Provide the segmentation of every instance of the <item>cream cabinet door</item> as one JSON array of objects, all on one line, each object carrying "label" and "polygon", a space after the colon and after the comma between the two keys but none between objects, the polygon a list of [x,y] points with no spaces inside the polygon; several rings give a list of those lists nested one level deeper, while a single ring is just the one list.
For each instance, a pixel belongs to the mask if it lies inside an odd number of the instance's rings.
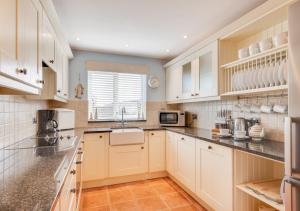
[{"label": "cream cabinet door", "polygon": [[97,133],[93,134],[85,134],[84,137],[84,151],[83,172],[83,182],[103,179],[107,177],[108,161],[108,153],[109,133]]},{"label": "cream cabinet door", "polygon": [[176,134],[172,132],[168,131],[166,133],[166,165],[167,171],[170,175],[175,176],[176,166],[177,168],[177,143]]},{"label": "cream cabinet door", "polygon": [[167,101],[173,101],[180,100],[182,96],[182,66],[175,68],[170,68],[166,70],[166,97]]},{"label": "cream cabinet door", "polygon": [[197,182],[196,194],[213,208],[218,211],[233,211],[233,150],[229,148],[218,145],[212,144],[204,141],[198,140],[197,143],[197,160],[196,164],[197,168],[196,174]]},{"label": "cream cabinet door", "polygon": [[17,18],[17,47],[18,67],[23,70],[18,71],[20,80],[25,81],[33,85],[36,85],[37,75],[39,66],[38,61],[38,45],[39,47],[38,38],[39,11],[33,0],[19,0],[17,6],[17,12],[18,10]]},{"label": "cream cabinet door", "polygon": [[63,72],[62,77],[63,81],[62,85],[63,97],[66,99],[70,98],[69,97],[69,63],[68,56],[64,54],[63,57]]},{"label": "cream cabinet door", "polygon": [[148,164],[147,156],[148,156],[146,147],[146,143],[141,145],[134,145],[114,146],[110,146],[109,149],[109,176],[112,177],[124,176],[144,173],[147,172],[148,167],[147,162]]},{"label": "cream cabinet door", "polygon": [[45,63],[55,71],[54,65],[55,61],[55,37],[54,30],[51,23],[45,11],[43,11],[42,20],[43,18],[42,31],[42,51],[41,53],[43,62]]},{"label": "cream cabinet door", "polygon": [[149,172],[165,171],[166,169],[166,164],[165,166],[166,160],[166,145],[165,136],[166,134],[164,130],[162,131],[149,131],[148,135],[149,139]]},{"label": "cream cabinet door", "polygon": [[204,97],[217,96],[218,94],[218,41],[214,41],[214,42],[199,50],[197,54],[196,53],[196,57],[192,62],[192,69],[194,73],[193,78],[194,76],[194,96]]},{"label": "cream cabinet door", "polygon": [[177,134],[179,135],[175,135],[178,137],[177,164],[177,168],[175,173],[175,177],[188,188],[192,191],[195,192],[196,184],[196,163],[195,165],[196,159],[196,142],[194,138],[186,136],[181,135]]},{"label": "cream cabinet door", "polygon": [[55,53],[56,51],[55,64],[54,66],[56,70],[56,89],[57,93],[56,95],[60,97],[64,97],[63,92],[63,70],[64,72],[63,67],[64,67],[63,60],[64,55],[62,50],[59,44],[57,43],[56,42]]},{"label": "cream cabinet door", "polygon": [[18,77],[17,72],[17,35],[17,0],[0,0],[0,29],[1,27],[0,36],[0,72],[10,76],[16,78]]}]

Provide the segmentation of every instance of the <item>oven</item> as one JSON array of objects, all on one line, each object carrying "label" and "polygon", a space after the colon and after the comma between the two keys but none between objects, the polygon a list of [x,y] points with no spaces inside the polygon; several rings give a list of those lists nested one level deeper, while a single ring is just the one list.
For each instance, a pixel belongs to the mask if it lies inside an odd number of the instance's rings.
[{"label": "oven", "polygon": [[186,113],[181,111],[160,111],[159,114],[159,122],[161,126],[183,126],[187,125],[185,123]]}]

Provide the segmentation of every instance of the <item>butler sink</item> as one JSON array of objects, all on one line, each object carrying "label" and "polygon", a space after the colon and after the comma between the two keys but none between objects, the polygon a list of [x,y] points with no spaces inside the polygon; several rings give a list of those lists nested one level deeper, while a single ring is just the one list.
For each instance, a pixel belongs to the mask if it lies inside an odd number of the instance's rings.
[{"label": "butler sink", "polygon": [[110,134],[110,145],[114,146],[117,145],[124,145],[143,144],[144,142],[144,132],[142,129],[138,128],[119,128],[117,129],[112,129],[112,131]]}]

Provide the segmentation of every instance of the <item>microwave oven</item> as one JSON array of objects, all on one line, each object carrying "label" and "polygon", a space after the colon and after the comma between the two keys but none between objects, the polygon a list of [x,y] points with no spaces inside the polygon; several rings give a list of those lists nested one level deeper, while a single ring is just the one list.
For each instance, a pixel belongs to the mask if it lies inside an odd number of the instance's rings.
[{"label": "microwave oven", "polygon": [[186,113],[181,111],[160,111],[159,114],[159,122],[161,126],[185,126],[186,124]]}]

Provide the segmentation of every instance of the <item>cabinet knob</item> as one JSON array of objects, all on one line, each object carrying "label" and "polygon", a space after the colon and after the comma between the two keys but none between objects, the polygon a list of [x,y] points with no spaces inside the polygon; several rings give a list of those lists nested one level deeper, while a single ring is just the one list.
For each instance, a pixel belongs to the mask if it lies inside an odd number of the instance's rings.
[{"label": "cabinet knob", "polygon": [[66,92],[65,94],[64,92],[64,96],[67,96]]},{"label": "cabinet knob", "polygon": [[179,97],[180,96],[176,96],[177,100]]},{"label": "cabinet knob", "polygon": [[27,69],[25,68],[17,68],[16,71],[18,73],[26,75],[27,73]]},{"label": "cabinet knob", "polygon": [[27,69],[25,68],[23,68],[23,74],[26,75],[27,75]]},{"label": "cabinet knob", "polygon": [[57,90],[57,93],[60,93],[61,91],[62,90]]},{"label": "cabinet knob", "polygon": [[184,140],[183,136],[181,139],[182,140]]},{"label": "cabinet knob", "polygon": [[76,189],[74,188],[69,191],[72,193],[76,193]]},{"label": "cabinet knob", "polygon": [[101,135],[98,137],[101,139],[104,137]]},{"label": "cabinet knob", "polygon": [[143,145],[141,148],[142,149],[144,149]]},{"label": "cabinet knob", "polygon": [[191,94],[191,96],[194,96],[194,94]]},{"label": "cabinet knob", "polygon": [[199,94],[200,93],[195,93],[195,96],[198,96]]},{"label": "cabinet knob", "polygon": [[151,133],[152,137],[154,134],[155,133]]},{"label": "cabinet knob", "polygon": [[83,152],[82,151],[78,151],[77,154],[83,154]]},{"label": "cabinet knob", "polygon": [[69,173],[75,175],[76,174],[76,170],[74,169]]},{"label": "cabinet knob", "polygon": [[45,81],[43,80],[37,80],[37,83],[44,84],[45,84]]},{"label": "cabinet knob", "polygon": [[54,60],[49,60],[49,61],[52,65],[54,62]]},{"label": "cabinet knob", "polygon": [[212,150],[212,146],[208,146],[209,151],[211,148]]}]

